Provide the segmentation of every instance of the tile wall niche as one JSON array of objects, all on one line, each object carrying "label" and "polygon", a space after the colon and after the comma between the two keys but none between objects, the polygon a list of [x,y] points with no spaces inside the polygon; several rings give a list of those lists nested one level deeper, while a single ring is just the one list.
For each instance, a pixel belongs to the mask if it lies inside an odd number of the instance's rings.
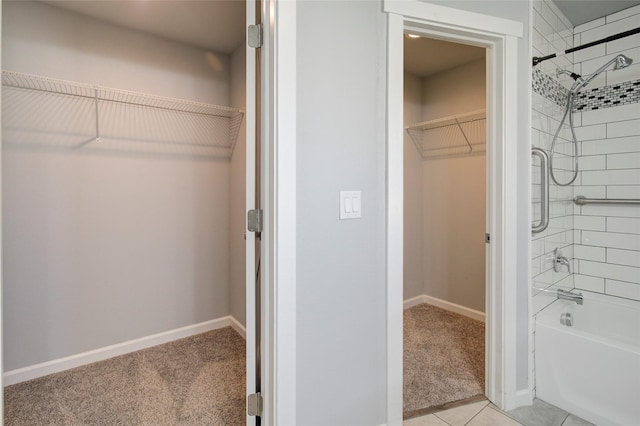
[{"label": "tile wall niche", "polygon": [[[574,189],[576,194],[594,198],[640,198],[640,102],[640,34],[576,52],[574,57],[576,73],[588,75],[617,55],[623,54],[635,60],[631,66],[617,71],[610,70],[602,74],[580,93],[577,105],[576,122],[581,124],[576,130],[580,146],[580,172]],[[640,301],[640,206],[614,206],[590,205],[574,207],[574,280],[576,288]],[[636,6],[574,28],[574,39],[576,46],[640,26],[640,6]]]}]

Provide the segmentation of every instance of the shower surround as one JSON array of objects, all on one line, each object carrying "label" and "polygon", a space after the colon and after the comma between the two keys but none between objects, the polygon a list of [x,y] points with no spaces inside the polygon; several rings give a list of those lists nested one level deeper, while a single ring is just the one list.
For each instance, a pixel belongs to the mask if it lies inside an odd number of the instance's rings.
[{"label": "shower surround", "polygon": [[[591,198],[640,198],[640,52],[640,34],[589,48],[541,63],[534,68],[532,79],[532,144],[548,151],[566,104],[566,90],[574,81],[565,75],[557,77],[556,68],[566,69],[586,77],[617,55],[623,54],[633,59],[634,64],[624,69],[604,72],[579,93],[573,113],[579,153],[579,172],[574,185],[563,187],[550,183],[551,221],[547,231],[532,236],[532,292],[534,317],[556,300],[556,288],[573,288],[588,295],[598,293],[614,302],[624,299],[640,300],[640,206],[595,205],[577,206],[571,200],[579,194]],[[640,6],[636,6],[573,28],[568,21],[550,0],[533,1],[533,56],[541,56],[593,41],[640,26]],[[560,181],[567,181],[572,165],[569,127],[561,129],[555,166],[561,170]],[[539,164],[533,162],[532,210],[534,223],[539,217]],[[552,257],[554,248],[560,248],[571,264],[571,272],[553,272]],[[535,364],[551,349],[538,344],[532,354],[534,360],[531,378],[536,378]]]}]

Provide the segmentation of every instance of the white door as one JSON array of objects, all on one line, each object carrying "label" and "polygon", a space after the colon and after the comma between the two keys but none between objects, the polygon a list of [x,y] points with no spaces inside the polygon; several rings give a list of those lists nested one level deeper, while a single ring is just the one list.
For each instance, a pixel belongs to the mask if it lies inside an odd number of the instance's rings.
[{"label": "white door", "polygon": [[[259,232],[250,232],[247,228],[246,233],[246,361],[246,390],[247,396],[260,391],[260,313],[258,309],[260,305],[259,281],[260,237]],[[259,125],[260,103],[259,99],[260,87],[260,49],[247,46],[246,53],[246,210],[259,209],[259,169],[257,165],[260,160],[259,153]],[[260,14],[257,9],[260,4],[260,0],[246,0],[246,27],[259,23]],[[247,414],[247,426],[261,425],[259,418]]]}]

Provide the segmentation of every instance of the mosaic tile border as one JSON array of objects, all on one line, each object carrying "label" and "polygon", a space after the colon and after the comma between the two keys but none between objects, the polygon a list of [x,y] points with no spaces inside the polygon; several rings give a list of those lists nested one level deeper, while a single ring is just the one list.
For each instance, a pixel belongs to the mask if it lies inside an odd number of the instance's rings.
[{"label": "mosaic tile border", "polygon": [[596,110],[621,105],[631,104],[640,102],[640,79],[638,80],[625,82],[591,89],[587,89],[578,93],[578,95],[573,112],[578,112]]},{"label": "mosaic tile border", "polygon": [[568,90],[564,87],[555,79],[544,73],[538,68],[534,68],[532,78],[532,88],[534,92],[550,100],[556,104],[563,107],[565,106],[568,93]]},{"label": "mosaic tile border", "polygon": [[[607,108],[622,105],[634,104],[640,102],[640,79],[631,81],[590,89],[579,92],[572,112],[581,112]],[[532,78],[532,88],[534,92],[562,107],[566,106],[566,99],[569,91],[564,87],[555,79],[541,71],[540,69],[534,68]]]}]

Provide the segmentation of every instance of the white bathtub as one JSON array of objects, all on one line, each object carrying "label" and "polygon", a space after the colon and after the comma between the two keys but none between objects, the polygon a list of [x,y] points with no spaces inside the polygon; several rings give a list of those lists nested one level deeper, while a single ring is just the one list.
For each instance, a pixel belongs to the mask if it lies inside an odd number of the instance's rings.
[{"label": "white bathtub", "polygon": [[[537,397],[598,425],[640,426],[640,302],[610,297],[584,292],[584,305],[580,306],[573,302],[558,300],[538,314],[536,319],[535,342],[536,391]],[[561,325],[560,315],[569,311],[573,317],[573,327]]]}]

